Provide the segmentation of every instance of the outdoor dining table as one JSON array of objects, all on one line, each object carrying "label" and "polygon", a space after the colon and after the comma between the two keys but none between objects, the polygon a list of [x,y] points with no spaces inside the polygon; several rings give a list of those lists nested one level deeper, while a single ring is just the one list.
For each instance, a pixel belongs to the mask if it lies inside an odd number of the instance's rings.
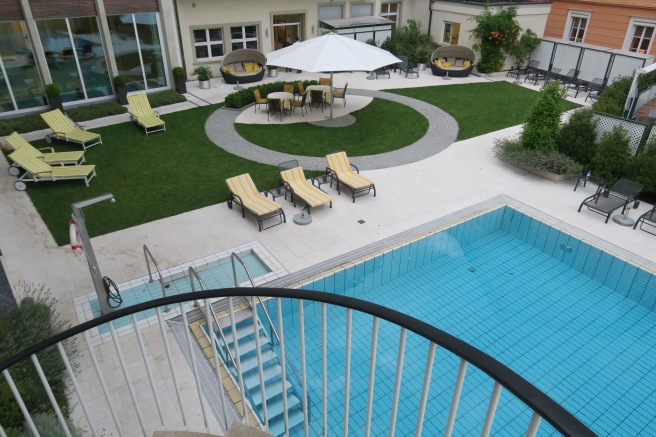
[{"label": "outdoor dining table", "polygon": [[286,92],[272,92],[274,93],[269,93],[267,96],[268,99],[276,99],[280,100],[283,105],[283,108],[288,110],[290,107],[290,101],[294,99],[294,95],[292,93]]},{"label": "outdoor dining table", "polygon": [[324,99],[326,103],[331,104],[332,100],[331,98],[330,85],[310,85],[305,89],[309,91],[308,92],[312,90],[321,90],[323,93]]}]

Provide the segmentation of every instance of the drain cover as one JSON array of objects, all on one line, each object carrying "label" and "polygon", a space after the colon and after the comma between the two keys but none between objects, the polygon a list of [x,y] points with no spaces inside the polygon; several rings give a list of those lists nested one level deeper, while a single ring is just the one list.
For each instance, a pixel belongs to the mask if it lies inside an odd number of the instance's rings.
[{"label": "drain cover", "polygon": [[476,272],[476,269],[474,267],[470,267],[469,269],[468,267],[468,271],[474,273],[472,272]]},{"label": "drain cover", "polygon": [[365,222],[365,220],[361,219],[357,221],[359,224],[364,224]]}]

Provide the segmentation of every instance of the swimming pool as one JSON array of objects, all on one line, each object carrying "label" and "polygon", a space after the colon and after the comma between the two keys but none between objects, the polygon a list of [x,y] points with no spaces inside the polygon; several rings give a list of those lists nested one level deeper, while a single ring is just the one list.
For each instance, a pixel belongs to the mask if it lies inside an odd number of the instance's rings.
[{"label": "swimming pool", "polygon": [[[288,274],[287,270],[256,240],[231,249],[215,253],[174,267],[160,269],[165,284],[167,296],[191,292],[192,288],[190,283],[188,270],[191,266],[197,271],[206,289],[234,287],[231,257],[232,252],[238,254],[247,266],[256,286]],[[162,289],[157,277],[157,271],[153,268],[153,281],[149,283],[149,276],[146,275],[117,285],[122,298],[121,308],[157,299],[162,297]],[[101,312],[96,292],[74,298],[74,303],[80,324],[99,316]],[[108,325],[102,325],[91,331],[92,344],[110,340]],[[124,317],[113,321],[119,335],[124,335],[133,331],[130,317]],[[150,326],[157,323],[154,309],[135,314],[137,319]],[[244,269],[237,263],[237,281],[242,286],[250,286]],[[177,315],[178,310],[174,307],[170,314],[164,314],[165,318]],[[194,279],[196,290],[200,290],[198,282]]]},{"label": "swimming pool", "polygon": [[[656,368],[656,279],[653,274],[510,206],[502,206],[306,284],[302,288],[349,295],[382,304],[431,323],[485,351],[528,379],[601,435],[629,435],[656,434]],[[341,433],[344,396],[343,387],[345,317],[343,309],[333,308],[328,312],[329,436]],[[381,321],[376,367],[376,398],[389,399],[374,405],[372,434],[383,435],[388,428],[399,338],[398,329]],[[406,348],[406,369],[404,369],[397,435],[413,435],[427,351],[409,339]],[[436,356],[428,407],[436,419],[424,425],[425,435],[441,435],[449,408],[459,361],[443,351]],[[454,435],[479,434],[492,388],[490,380],[479,371],[470,368],[463,392]],[[520,403],[502,392],[499,410],[491,432],[501,435],[523,435],[531,413]],[[368,374],[352,374],[350,430],[356,436],[364,429]],[[352,365],[354,369],[368,369],[372,318],[364,315],[353,319],[353,361],[366,364]],[[321,358],[319,344],[308,344],[308,382],[313,408],[321,408]],[[306,339],[321,339],[320,306],[306,301]],[[287,352],[292,360],[299,356],[296,330],[285,331]],[[283,311],[286,325],[296,323],[298,309],[289,302]],[[539,435],[549,435],[555,431],[543,422]],[[312,435],[320,432],[321,423],[311,423]],[[276,315],[271,301],[270,314]]]}]

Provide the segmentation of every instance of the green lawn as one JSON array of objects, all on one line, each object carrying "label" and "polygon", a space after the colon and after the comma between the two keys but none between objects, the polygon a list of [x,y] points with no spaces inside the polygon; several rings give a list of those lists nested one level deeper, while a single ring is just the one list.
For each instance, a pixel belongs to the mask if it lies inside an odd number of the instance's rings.
[{"label": "green lawn", "polygon": [[[506,82],[483,83],[387,90],[385,91],[418,99],[439,107],[454,117],[459,125],[458,140],[462,140],[523,123],[525,116],[537,97],[537,92]],[[564,107],[565,111],[576,108],[577,104],[565,101]]]},{"label": "green lawn", "polygon": [[[375,98],[366,108],[351,113],[357,120],[353,125],[339,128],[317,126],[309,123],[279,124],[235,124],[236,130],[244,138],[253,143],[269,149],[300,155],[321,157],[338,150],[343,150],[350,156],[361,156],[382,153],[408,146],[423,137],[428,128],[428,122],[424,116],[410,107],[388,100]],[[403,129],[399,129],[399,120],[403,120]]]},{"label": "green lawn", "polygon": [[[142,129],[129,122],[92,130],[103,135],[104,144],[86,151],[87,163],[97,165],[97,175],[87,189],[81,181],[27,183],[27,192],[58,244],[68,243],[68,224],[73,203],[111,192],[116,198],[116,203],[103,202],[84,208],[90,235],[97,236],[226,201],[230,197],[224,179],[246,172],[250,173],[259,189],[264,190],[277,186],[279,177],[277,167],[260,164],[231,155],[211,142],[205,135],[204,126],[207,119],[220,105],[212,105],[166,115],[162,117],[167,123],[167,132],[146,136]],[[338,149],[346,149],[351,156],[381,153],[380,143],[394,149],[400,146],[383,138],[410,138],[424,132],[426,120],[415,111],[378,98],[372,106],[357,112],[358,116],[374,109],[386,114],[405,114],[405,118],[400,118],[381,123],[378,111],[366,118],[375,119],[375,123],[361,120],[350,128],[321,128],[315,130],[307,125],[284,125],[240,126],[239,130],[254,131],[268,129],[264,137],[286,138],[282,145],[290,144],[284,130],[310,132],[302,135],[295,149],[282,149],[291,153],[324,155]],[[460,138],[466,138],[521,123],[526,112],[537,96],[535,92],[502,82],[399,90],[393,92],[419,98],[443,108],[454,116],[460,124]],[[80,146],[54,141],[57,151],[80,150]],[[45,141],[35,141],[34,147],[46,147]],[[366,141],[374,135],[378,140]],[[308,176],[318,173],[307,171]]]},{"label": "green lawn", "polygon": [[[91,180],[89,189],[80,181],[66,181],[35,183],[27,183],[27,192],[59,245],[68,243],[68,225],[72,203],[110,192],[114,194],[117,203],[104,202],[84,208],[90,235],[95,236],[175,215],[228,200],[229,193],[225,182],[226,178],[246,172],[251,174],[257,186],[262,190],[277,186],[279,178],[277,168],[245,160],[230,154],[213,144],[205,135],[204,122],[219,106],[213,105],[162,116],[167,124],[167,132],[145,135],[143,129],[131,123],[125,123],[92,130],[103,135],[104,144],[88,149],[85,155],[88,163],[97,165],[97,177]],[[80,146],[70,146],[64,142],[52,141],[57,151],[80,150]],[[32,142],[35,147],[46,147],[45,141]]]}]

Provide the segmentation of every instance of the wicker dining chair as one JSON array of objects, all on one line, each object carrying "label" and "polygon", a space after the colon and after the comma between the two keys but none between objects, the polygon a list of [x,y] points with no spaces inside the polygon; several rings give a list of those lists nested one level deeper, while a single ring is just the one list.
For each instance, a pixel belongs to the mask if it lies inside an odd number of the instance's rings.
[{"label": "wicker dining chair", "polygon": [[269,101],[268,99],[264,98],[262,98],[259,90],[256,88],[253,92],[255,100],[255,112],[257,111],[257,107],[261,105],[267,105]]}]

